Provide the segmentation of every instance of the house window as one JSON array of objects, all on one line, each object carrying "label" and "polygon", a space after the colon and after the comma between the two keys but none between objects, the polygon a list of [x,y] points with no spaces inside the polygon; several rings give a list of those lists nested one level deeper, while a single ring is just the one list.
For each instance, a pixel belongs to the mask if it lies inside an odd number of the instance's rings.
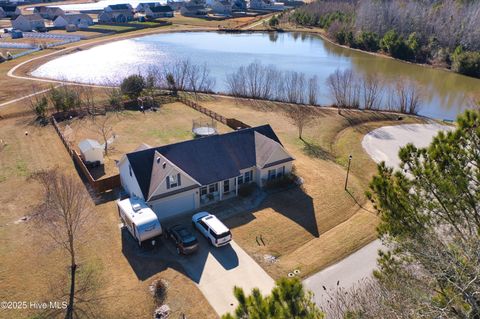
[{"label": "house window", "polygon": [[238,176],[237,181],[238,181],[238,185],[242,185],[244,182],[244,180],[243,175],[239,175],[241,176]]},{"label": "house window", "polygon": [[249,171],[244,173],[244,182],[247,183],[251,182],[253,178],[253,171],[251,170]]},{"label": "house window", "polygon": [[277,171],[277,178],[278,178],[282,177],[285,173],[285,166],[282,166],[282,168],[278,168]]},{"label": "house window", "polygon": [[173,188],[176,187],[181,186],[181,177],[179,173],[178,174],[167,176],[166,182],[167,184],[167,189]]},{"label": "house window", "polygon": [[272,180],[276,178],[276,169],[270,169],[272,170],[268,170],[268,180]]},{"label": "house window", "polygon": [[216,183],[212,184],[210,184],[209,187],[209,193],[217,192],[218,190],[218,184]]},{"label": "house window", "polygon": [[132,168],[130,164],[129,166],[129,174],[131,178],[132,176]]},{"label": "house window", "polygon": [[207,187],[205,186],[203,187],[201,187],[200,191],[200,195],[202,196],[207,194]]},{"label": "house window", "polygon": [[224,193],[228,193],[230,190],[230,184],[229,180],[225,180],[223,183],[223,191]]}]

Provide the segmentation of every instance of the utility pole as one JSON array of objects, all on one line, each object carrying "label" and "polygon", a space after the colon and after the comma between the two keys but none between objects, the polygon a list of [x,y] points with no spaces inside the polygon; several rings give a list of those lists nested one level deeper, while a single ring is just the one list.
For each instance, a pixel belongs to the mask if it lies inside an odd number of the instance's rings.
[{"label": "utility pole", "polygon": [[349,155],[348,165],[347,169],[347,173],[346,177],[344,190],[346,191],[347,190],[348,180],[350,168],[352,157],[352,155]]}]

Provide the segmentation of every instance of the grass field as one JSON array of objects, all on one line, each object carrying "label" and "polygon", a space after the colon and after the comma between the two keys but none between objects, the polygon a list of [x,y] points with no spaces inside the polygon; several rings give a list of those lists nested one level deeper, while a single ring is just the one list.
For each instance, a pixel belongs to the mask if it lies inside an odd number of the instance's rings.
[{"label": "grass field", "polygon": [[[284,114],[285,105],[269,102],[252,102],[227,98],[209,98],[201,102],[207,107],[227,117],[235,117],[251,125],[258,125],[269,123],[273,128],[288,151],[296,158],[294,165],[297,173],[304,181],[301,189],[292,190],[270,195],[260,208],[250,213],[234,217],[226,222],[232,228],[235,240],[255,258],[274,278],[278,278],[295,269],[300,269],[305,276],[339,260],[373,240],[376,236],[377,217],[364,196],[364,192],[376,167],[363,150],[360,143],[364,134],[374,127],[389,124],[398,124],[396,115],[383,115],[371,112],[343,111],[340,116],[335,109],[317,108],[317,119],[304,130],[304,141],[298,139],[297,131]],[[348,186],[348,192],[344,191],[347,157],[353,155],[352,168]],[[278,257],[277,262],[272,263],[265,260],[266,254]],[[256,240],[261,235],[266,245],[259,245]],[[417,120],[409,118],[401,123]]]},{"label": "grass field", "polygon": [[89,27],[89,30],[94,30],[98,29],[109,30],[117,32],[127,31],[131,31],[137,29],[133,26],[131,27],[119,25],[108,25],[100,24],[96,24],[94,25]]},{"label": "grass field", "polygon": [[[42,197],[41,189],[36,183],[28,179],[29,175],[36,170],[57,167],[67,174],[78,175],[66,151],[51,125],[45,127],[34,125],[32,116],[20,118],[0,120],[0,139],[2,143],[0,154],[0,200],[2,207],[0,214],[0,299],[4,300],[36,302],[53,300],[58,292],[55,287],[62,283],[67,272],[67,260],[60,250],[49,244],[52,240],[44,237],[30,222],[16,223],[22,216],[33,214]],[[151,318],[154,305],[147,286],[154,280],[160,278],[165,279],[169,284],[166,301],[173,311],[172,318],[177,318],[184,312],[188,318],[216,318],[216,314],[193,283],[179,271],[177,266],[166,261],[144,257],[137,259],[131,257],[132,252],[138,251],[138,247],[129,248],[118,227],[118,216],[113,200],[94,206],[95,223],[86,242],[82,244],[79,253],[79,269],[94,268],[101,283],[96,293],[104,300],[98,306],[104,318]],[[36,311],[29,309],[23,310],[0,311],[0,319],[30,318]],[[142,274],[143,267],[158,270],[153,273]]]},{"label": "grass field", "polygon": [[[116,139],[108,153],[108,157],[105,158],[105,172],[108,176],[118,174],[118,170],[115,165],[115,161],[120,160],[123,154],[131,152],[143,143],[153,146],[160,146],[186,140],[192,139],[192,125],[194,120],[203,120],[211,124],[211,120],[206,116],[181,103],[172,103],[161,106],[157,112],[153,112],[149,111],[144,114],[136,111],[125,111],[115,116],[109,116],[108,124],[112,129],[112,133],[116,134]],[[63,128],[68,124],[74,132],[71,134],[72,144],[76,146],[82,140],[86,138],[96,139],[102,144],[103,140],[96,124],[90,117],[82,119],[76,119],[69,122],[65,121],[59,125]],[[229,128],[217,122],[217,128],[220,133],[230,132]],[[103,121],[100,117],[97,121]]]}]

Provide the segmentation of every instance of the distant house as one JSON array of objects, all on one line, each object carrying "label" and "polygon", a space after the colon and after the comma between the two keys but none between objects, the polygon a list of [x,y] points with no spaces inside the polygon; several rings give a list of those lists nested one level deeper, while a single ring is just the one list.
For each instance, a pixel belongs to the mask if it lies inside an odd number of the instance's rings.
[{"label": "distant house", "polygon": [[19,8],[15,5],[7,4],[0,5],[5,14],[5,17],[14,18],[15,18],[21,14],[21,12]]},{"label": "distant house", "polygon": [[186,1],[177,1],[167,0],[167,5],[169,5],[174,11],[178,11],[184,6],[185,2]]},{"label": "distant house", "polygon": [[207,15],[208,11],[205,2],[200,0],[193,0],[188,2],[187,2],[182,6],[180,10],[182,15],[185,16],[203,16]]},{"label": "distant house", "polygon": [[232,2],[229,0],[213,0],[213,1],[210,5],[211,8],[214,13],[224,15],[231,15],[233,6]]},{"label": "distant house", "polygon": [[201,138],[154,148],[148,147],[143,147],[122,157],[118,164],[122,186],[131,198],[136,198],[143,201],[156,212],[160,220],[176,216],[182,213],[195,210],[206,205],[237,196],[240,189],[248,184],[255,183],[261,187],[290,173],[292,169],[293,158],[283,146],[273,130],[268,124],[258,127],[243,129],[228,133]]},{"label": "distant house", "polygon": [[275,0],[250,0],[250,3],[249,8],[253,10],[258,10],[277,11],[281,11],[285,10],[285,6],[284,3],[273,1]]},{"label": "distant house", "polygon": [[141,13],[145,13],[145,10],[148,8],[159,6],[162,5],[158,2],[150,2],[148,3],[142,3],[138,4],[136,8],[135,7],[135,11]]},{"label": "distant house", "polygon": [[233,11],[246,11],[247,9],[247,4],[246,0],[234,0],[232,8]]},{"label": "distant house", "polygon": [[40,15],[36,14],[32,14],[30,15],[19,15],[16,19],[12,21],[12,27],[19,30],[24,31],[41,30],[45,29],[45,25],[44,20]]},{"label": "distant house", "polygon": [[58,17],[65,14],[63,10],[58,7],[38,6],[36,8],[35,6],[33,13],[39,14],[41,16],[45,19],[52,20],[52,21],[56,19]]},{"label": "distant house", "polygon": [[144,12],[145,12],[146,17],[149,19],[163,18],[168,17],[173,17],[174,15],[174,11],[170,6],[166,5],[167,6],[159,6],[147,7]]},{"label": "distant house", "polygon": [[105,8],[103,12],[98,16],[98,21],[101,23],[125,23],[134,19],[134,15],[132,7],[130,4],[117,4],[115,5],[111,5]]},{"label": "distant house", "polygon": [[54,26],[56,27],[65,28],[69,25],[73,25],[77,28],[88,28],[88,26],[90,26],[94,24],[92,19],[89,15],[80,13],[79,14],[75,13],[70,13],[72,14],[66,14],[62,16],[57,17],[54,21]]}]

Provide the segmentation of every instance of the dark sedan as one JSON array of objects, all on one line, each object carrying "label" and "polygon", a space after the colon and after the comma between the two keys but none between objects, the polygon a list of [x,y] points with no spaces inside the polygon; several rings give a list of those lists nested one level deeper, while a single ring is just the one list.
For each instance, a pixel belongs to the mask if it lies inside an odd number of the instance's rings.
[{"label": "dark sedan", "polygon": [[185,226],[180,225],[176,225],[169,228],[167,232],[168,237],[172,239],[176,246],[177,253],[180,254],[186,254],[184,255],[190,254],[194,252],[198,249],[198,242],[196,238]]}]

